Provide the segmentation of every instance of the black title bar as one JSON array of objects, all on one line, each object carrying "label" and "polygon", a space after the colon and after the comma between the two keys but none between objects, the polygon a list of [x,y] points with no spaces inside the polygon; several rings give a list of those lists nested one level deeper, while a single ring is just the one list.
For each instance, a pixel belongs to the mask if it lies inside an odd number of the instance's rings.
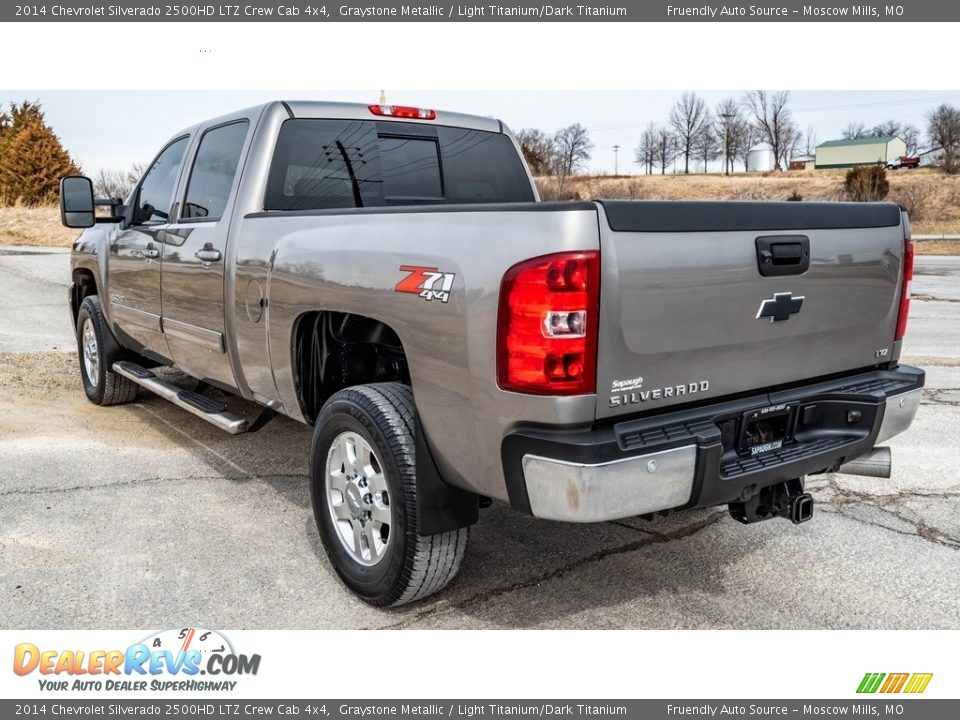
[{"label": "black title bar", "polygon": [[621,3],[579,2],[571,4],[512,1],[464,3],[456,2],[398,2],[394,0],[297,0],[242,2],[151,2],[147,0],[106,1],[90,0],[64,0],[60,2],[4,3],[0,7],[0,22],[112,22],[125,21],[198,22],[499,22],[519,21],[584,22],[948,22],[960,20],[960,4],[934,0],[902,0],[898,3],[855,4],[826,1],[809,3],[790,0],[741,4],[705,2],[655,2],[636,0]]}]

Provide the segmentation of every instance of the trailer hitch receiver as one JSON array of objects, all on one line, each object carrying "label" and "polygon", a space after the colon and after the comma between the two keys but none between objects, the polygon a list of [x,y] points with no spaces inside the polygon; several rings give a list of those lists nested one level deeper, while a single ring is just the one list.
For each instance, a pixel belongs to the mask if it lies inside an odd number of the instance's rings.
[{"label": "trailer hitch receiver", "polygon": [[802,479],[796,478],[791,480],[759,489],[748,489],[742,499],[729,505],[729,512],[733,518],[745,524],[749,524],[777,517],[787,518],[796,525],[812,519],[814,502],[812,496],[804,491]]}]

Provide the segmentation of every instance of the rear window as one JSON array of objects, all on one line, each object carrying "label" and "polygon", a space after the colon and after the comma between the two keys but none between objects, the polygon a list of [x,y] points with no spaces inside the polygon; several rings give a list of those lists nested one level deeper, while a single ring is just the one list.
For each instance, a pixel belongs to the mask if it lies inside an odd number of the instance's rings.
[{"label": "rear window", "polygon": [[503,134],[458,128],[410,123],[338,120],[292,119],[282,125],[268,180],[265,201],[265,210],[298,210],[452,203],[492,203],[532,201],[534,197],[526,172],[510,139]]}]

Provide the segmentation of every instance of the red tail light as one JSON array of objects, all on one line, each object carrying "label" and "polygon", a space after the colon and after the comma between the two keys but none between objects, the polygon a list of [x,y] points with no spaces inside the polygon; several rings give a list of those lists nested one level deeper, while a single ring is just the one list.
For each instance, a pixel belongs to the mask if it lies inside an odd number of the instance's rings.
[{"label": "red tail light", "polygon": [[910,291],[914,268],[914,244],[908,230],[906,235],[904,244],[903,267],[903,272],[899,312],[895,335],[895,341],[899,341],[904,337],[906,329],[910,305]]},{"label": "red tail light", "polygon": [[595,392],[598,318],[599,312],[599,253],[595,251],[561,253],[539,257],[515,265],[505,274],[501,289],[498,325],[498,384],[502,389],[530,394],[553,395],[589,394]]},{"label": "red tail light", "polygon": [[375,104],[367,106],[374,115],[409,119],[432,120],[436,120],[436,111],[431,109],[426,109],[406,106],[386,105]]}]

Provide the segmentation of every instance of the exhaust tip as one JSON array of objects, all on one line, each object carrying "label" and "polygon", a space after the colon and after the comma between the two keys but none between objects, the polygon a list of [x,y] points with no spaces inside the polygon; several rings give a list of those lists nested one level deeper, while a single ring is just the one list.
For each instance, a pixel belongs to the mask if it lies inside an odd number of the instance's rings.
[{"label": "exhaust tip", "polygon": [[892,454],[888,446],[877,447],[865,454],[841,465],[837,472],[845,474],[889,479],[891,477],[892,467]]}]

